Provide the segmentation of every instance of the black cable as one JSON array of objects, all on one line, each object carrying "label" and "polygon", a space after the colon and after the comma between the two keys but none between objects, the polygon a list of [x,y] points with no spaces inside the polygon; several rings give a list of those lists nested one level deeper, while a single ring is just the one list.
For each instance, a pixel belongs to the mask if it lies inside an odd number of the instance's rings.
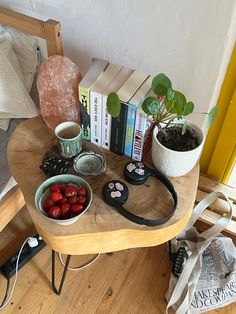
[{"label": "black cable", "polygon": [[8,277],[7,282],[7,284],[4,297],[2,303],[0,305],[0,310],[1,308],[4,304],[7,298],[10,284],[10,280]]},{"label": "black cable", "polygon": [[173,205],[165,217],[157,219],[148,219],[141,216],[138,216],[132,213],[123,206],[126,202],[128,198],[129,193],[127,185],[123,182],[119,180],[112,180],[106,183],[103,187],[102,193],[104,201],[111,206],[115,207],[120,214],[124,217],[133,222],[137,224],[149,226],[157,226],[163,224],[169,220],[174,214],[176,210],[178,202],[178,197],[174,187],[170,180],[165,176],[157,170],[149,168],[148,166],[140,162],[133,161],[126,164],[124,168],[124,176],[127,182],[131,184],[137,185],[141,185],[145,183],[149,176],[155,177],[157,179],[163,184],[170,193],[172,197],[173,201]]}]

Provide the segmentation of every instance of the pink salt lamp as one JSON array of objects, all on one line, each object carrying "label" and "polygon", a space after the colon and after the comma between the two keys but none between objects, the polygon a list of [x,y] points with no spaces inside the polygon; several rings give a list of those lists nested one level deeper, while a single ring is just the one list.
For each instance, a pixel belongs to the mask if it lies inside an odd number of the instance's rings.
[{"label": "pink salt lamp", "polygon": [[64,121],[72,121],[80,123],[80,111],[78,89],[78,85],[81,79],[81,75],[78,66],[69,59],[67,57],[55,55],[50,57],[42,63],[37,80],[37,86],[39,94],[41,113],[43,119],[48,127],[53,130],[60,123]]}]

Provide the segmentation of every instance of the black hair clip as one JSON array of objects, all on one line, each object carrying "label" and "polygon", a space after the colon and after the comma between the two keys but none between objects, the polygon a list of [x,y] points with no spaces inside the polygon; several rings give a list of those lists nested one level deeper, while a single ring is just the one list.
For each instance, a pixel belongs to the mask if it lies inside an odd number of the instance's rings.
[{"label": "black hair clip", "polygon": [[40,169],[48,176],[53,176],[61,174],[65,174],[69,169],[70,165],[70,162],[56,157],[57,156],[51,155],[47,156],[43,159],[42,165],[40,165]]}]

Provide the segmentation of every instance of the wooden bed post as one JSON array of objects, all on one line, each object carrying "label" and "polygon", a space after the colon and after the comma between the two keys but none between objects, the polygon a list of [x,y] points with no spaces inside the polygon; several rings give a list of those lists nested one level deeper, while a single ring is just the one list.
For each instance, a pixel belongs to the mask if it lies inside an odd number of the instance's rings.
[{"label": "wooden bed post", "polygon": [[37,36],[46,40],[47,46],[48,56],[55,55],[55,54],[59,55],[63,55],[63,49],[61,31],[61,26],[59,22],[54,20],[41,21],[41,20],[4,8],[0,8],[0,24],[3,24],[23,32]]},{"label": "wooden bed post", "polygon": [[44,23],[45,37],[47,45],[48,56],[55,55],[63,55],[63,50],[61,34],[61,26],[59,22],[53,20],[49,20],[45,22]]}]

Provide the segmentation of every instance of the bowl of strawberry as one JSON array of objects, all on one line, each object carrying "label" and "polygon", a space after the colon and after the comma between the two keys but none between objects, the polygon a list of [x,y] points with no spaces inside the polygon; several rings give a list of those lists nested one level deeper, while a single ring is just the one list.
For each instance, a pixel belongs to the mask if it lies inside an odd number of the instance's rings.
[{"label": "bowl of strawberry", "polygon": [[57,175],[43,182],[38,188],[35,195],[35,203],[36,207],[41,214],[48,219],[59,224],[64,225],[68,225],[73,223],[78,220],[80,216],[86,212],[90,205],[92,200],[92,191],[90,186],[85,180],[80,177],[73,175]]}]

